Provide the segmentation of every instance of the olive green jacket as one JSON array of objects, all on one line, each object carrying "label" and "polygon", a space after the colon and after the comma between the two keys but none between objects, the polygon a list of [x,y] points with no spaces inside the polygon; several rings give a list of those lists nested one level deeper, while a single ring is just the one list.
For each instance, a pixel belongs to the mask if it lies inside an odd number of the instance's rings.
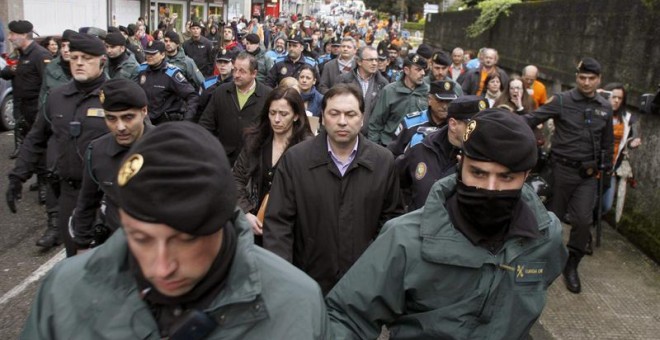
[{"label": "olive green jacket", "polygon": [[166,60],[168,63],[178,67],[183,73],[186,78],[194,87],[197,90],[203,87],[204,81],[204,76],[198,68],[193,59],[189,57],[184,53],[183,48],[179,48],[177,54],[173,56],[166,56]]},{"label": "olive green jacket", "polygon": [[429,91],[429,85],[425,82],[418,86],[412,90],[404,85],[403,79],[387,85],[383,88],[369,119],[368,126],[368,138],[372,141],[380,145],[388,145],[396,136],[395,134],[405,114],[425,110],[428,106],[428,102],[427,95]]},{"label": "olive green jacket", "polygon": [[[146,303],[140,298],[134,275],[129,269],[127,241],[123,229],[119,229],[105,244],[86,253],[62,261],[46,277],[37,294],[22,334],[21,339],[160,339],[158,327]],[[277,256],[253,244],[253,236],[245,216],[237,210],[234,220],[238,236],[237,248],[224,288],[205,311],[219,324],[206,339],[326,339],[327,316],[320,288],[311,278]]]},{"label": "olive green jacket", "polygon": [[139,65],[140,66],[135,57],[130,51],[126,50],[127,58],[124,60],[113,70],[110,69],[110,61],[108,60],[105,64],[104,71],[108,79],[126,79],[138,82]]},{"label": "olive green jacket", "polygon": [[544,208],[538,197],[528,185],[524,186],[522,198],[536,217],[540,236],[536,238],[513,237],[495,254],[474,245],[452,225],[445,207],[445,198],[455,191],[456,176],[452,175],[435,183],[423,208],[389,221],[375,241],[326,297],[333,337],[337,339],[376,339],[383,325],[387,325],[391,339],[526,339],[529,330],[540,315],[545,304],[547,288],[561,272],[567,259],[567,251],[562,242],[562,228],[558,219]]},{"label": "olive green jacket", "polygon": [[41,87],[39,95],[39,103],[40,113],[43,114],[43,110],[49,94],[52,90],[59,86],[64,84],[71,80],[71,76],[67,75],[63,70],[60,64],[62,61],[61,56],[58,56],[50,61],[50,62],[46,67],[43,74]]}]

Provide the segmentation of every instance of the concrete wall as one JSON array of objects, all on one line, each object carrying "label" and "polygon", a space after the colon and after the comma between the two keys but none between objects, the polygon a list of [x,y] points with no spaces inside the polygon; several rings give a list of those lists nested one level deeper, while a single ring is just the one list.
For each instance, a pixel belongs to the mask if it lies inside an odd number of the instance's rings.
[{"label": "concrete wall", "polygon": [[[660,80],[660,10],[648,8],[639,0],[561,0],[528,3],[512,6],[510,16],[501,16],[493,28],[474,39],[468,39],[465,35],[465,28],[479,16],[479,10],[434,14],[425,29],[425,42],[449,51],[457,46],[475,49],[486,46],[496,48],[500,55],[500,66],[509,71],[513,70],[518,73],[526,64],[534,64],[539,67],[542,80],[556,90],[572,87],[575,81],[575,65],[583,56],[592,56],[599,60],[603,67],[603,85],[609,82],[618,81],[628,85],[631,91],[628,103],[636,106],[640,93],[655,91]],[[660,116],[641,116],[643,146],[631,153],[632,164],[639,186],[635,189],[629,189],[624,217],[619,225],[619,230],[660,263],[660,176]]]}]

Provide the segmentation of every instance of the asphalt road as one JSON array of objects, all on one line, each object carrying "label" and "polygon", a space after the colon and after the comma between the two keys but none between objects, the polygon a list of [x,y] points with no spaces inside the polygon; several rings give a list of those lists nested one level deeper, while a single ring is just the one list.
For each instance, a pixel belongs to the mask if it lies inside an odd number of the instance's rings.
[{"label": "asphalt road", "polygon": [[23,186],[23,198],[18,205],[18,212],[14,214],[10,212],[5,202],[5,194],[7,187],[7,175],[14,165],[14,161],[7,157],[13,149],[13,134],[9,132],[0,132],[0,190],[2,197],[0,205],[0,339],[16,339],[19,335],[29,311],[33,297],[40,281],[28,282],[36,276],[32,274],[61,251],[62,247],[45,252],[34,244],[45,229],[46,221],[46,215],[45,208],[37,203],[37,192],[29,192],[28,186],[35,181],[34,177]]}]

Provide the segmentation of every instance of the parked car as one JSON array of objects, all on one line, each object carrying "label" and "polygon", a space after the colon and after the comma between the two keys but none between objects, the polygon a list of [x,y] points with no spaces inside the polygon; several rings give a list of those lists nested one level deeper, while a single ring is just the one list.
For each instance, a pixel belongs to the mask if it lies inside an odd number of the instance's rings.
[{"label": "parked car", "polygon": [[[4,79],[0,78],[0,113],[1,117],[0,122],[0,131],[13,130],[14,128],[15,122],[13,114],[13,100],[11,82]],[[0,58],[0,70],[6,66],[6,62],[4,58]]]}]

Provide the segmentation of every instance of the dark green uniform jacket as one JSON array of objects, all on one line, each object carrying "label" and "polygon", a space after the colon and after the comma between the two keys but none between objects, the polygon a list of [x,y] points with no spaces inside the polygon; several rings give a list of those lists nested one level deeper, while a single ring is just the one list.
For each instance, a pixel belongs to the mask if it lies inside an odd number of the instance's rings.
[{"label": "dark green uniform jacket", "polygon": [[484,248],[475,246],[452,225],[445,206],[445,199],[455,191],[456,177],[450,176],[434,184],[423,208],[389,221],[378,237],[326,298],[334,339],[376,339],[384,323],[390,331],[390,339],[523,339],[544,308],[547,288],[562,271],[568,253],[562,243],[562,225],[554,215],[547,211],[529,185],[524,186],[522,198],[535,216],[538,224],[539,238],[529,238],[517,236],[507,240],[501,250],[493,254]]},{"label": "dark green uniform jacket", "polygon": [[[129,269],[127,241],[123,229],[119,229],[104,245],[59,263],[46,277],[37,294],[21,338],[33,340],[38,339],[160,339],[157,324],[146,303],[140,298],[133,272]],[[243,213],[237,213],[234,224],[239,235],[236,252],[224,288],[206,310],[219,324],[206,339],[326,339],[327,316],[320,289],[317,284],[303,273],[273,254],[253,245],[253,236]]]},{"label": "dark green uniform jacket", "polygon": [[401,122],[405,114],[412,112],[421,111],[427,109],[428,105],[427,95],[429,91],[429,85],[423,83],[412,90],[404,85],[404,80],[399,80],[384,87],[372,112],[368,124],[368,139],[378,144],[386,146],[396,137],[395,133]]}]

